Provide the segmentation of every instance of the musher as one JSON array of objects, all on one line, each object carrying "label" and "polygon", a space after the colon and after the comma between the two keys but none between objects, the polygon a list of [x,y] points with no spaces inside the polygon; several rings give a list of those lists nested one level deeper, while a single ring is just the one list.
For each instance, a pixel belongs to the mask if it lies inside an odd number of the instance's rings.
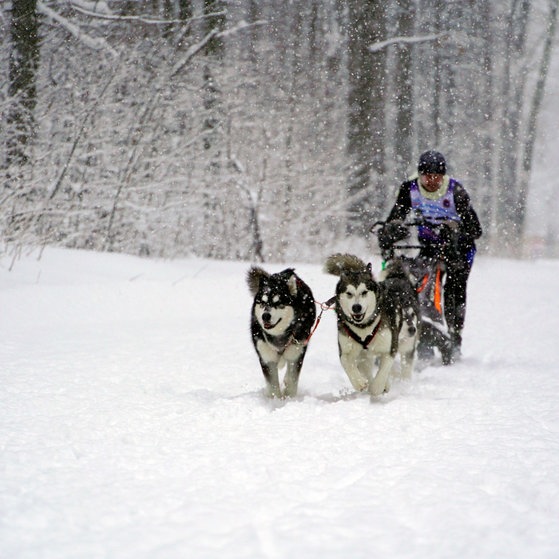
[{"label": "musher", "polygon": [[477,215],[471,204],[469,195],[462,185],[455,179],[446,174],[446,160],[442,154],[430,149],[420,156],[416,174],[401,184],[396,201],[386,221],[395,225],[403,222],[412,210],[426,221],[439,226],[431,228],[420,227],[418,233],[422,248],[420,254],[426,257],[438,255],[440,244],[453,237],[452,250],[445,250],[443,256],[447,271],[447,276],[444,290],[445,304],[445,317],[453,345],[454,357],[458,357],[460,353],[466,310],[467,283],[476,251],[475,240],[482,236],[482,229]]}]

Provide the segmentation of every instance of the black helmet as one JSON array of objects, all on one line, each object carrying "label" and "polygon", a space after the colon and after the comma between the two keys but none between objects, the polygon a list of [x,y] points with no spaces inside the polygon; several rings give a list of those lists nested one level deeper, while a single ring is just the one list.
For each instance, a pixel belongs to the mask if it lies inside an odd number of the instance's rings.
[{"label": "black helmet", "polygon": [[444,156],[439,152],[432,150],[430,150],[425,152],[420,156],[418,164],[418,174],[446,174],[446,162]]}]

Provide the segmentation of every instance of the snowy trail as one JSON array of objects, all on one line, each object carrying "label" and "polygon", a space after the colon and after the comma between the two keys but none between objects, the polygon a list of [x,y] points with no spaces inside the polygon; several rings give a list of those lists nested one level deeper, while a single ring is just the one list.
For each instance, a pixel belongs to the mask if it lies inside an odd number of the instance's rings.
[{"label": "snowy trail", "polygon": [[[0,261],[0,557],[13,558],[326,558],[556,558],[559,554],[559,394],[556,281],[559,262],[521,262],[479,258],[472,277],[463,361],[449,368],[432,366],[415,375],[411,383],[395,381],[391,393],[375,401],[354,393],[338,362],[334,314],[326,312],[310,346],[302,375],[300,396],[288,402],[269,401],[262,396],[263,381],[248,334],[249,297],[244,278],[248,264],[201,261],[154,262],[123,256],[47,249],[41,260],[25,257],[10,273]],[[299,265],[296,270],[311,286],[318,301],[329,299],[336,279],[322,273],[319,266]]]}]

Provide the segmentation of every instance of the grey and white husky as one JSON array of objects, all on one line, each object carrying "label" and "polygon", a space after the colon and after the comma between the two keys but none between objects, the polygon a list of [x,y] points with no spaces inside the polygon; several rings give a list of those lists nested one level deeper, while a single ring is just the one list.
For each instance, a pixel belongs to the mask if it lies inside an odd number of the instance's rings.
[{"label": "grey and white husky", "polygon": [[[316,309],[313,294],[308,285],[296,275],[293,269],[289,268],[275,274],[269,274],[261,268],[253,266],[248,270],[247,279],[249,289],[254,298],[251,315],[251,332],[253,344],[258,355],[267,386],[267,392],[270,397],[290,397],[296,395],[300,374],[312,329],[316,316]],[[279,371],[286,365],[283,392],[280,386]]]},{"label": "grey and white husky", "polygon": [[[399,353],[402,377],[411,378],[414,362],[416,345],[418,340],[419,308],[416,293],[401,263],[395,261],[386,273],[382,282],[374,278],[370,264],[365,264],[359,257],[349,254],[334,254],[325,261],[324,272],[340,277],[336,287],[336,310],[338,326],[338,340],[340,361],[354,388],[360,391],[367,391],[372,395],[377,396],[390,389],[390,374],[397,354]],[[378,370],[373,377],[373,368],[378,358]]]}]

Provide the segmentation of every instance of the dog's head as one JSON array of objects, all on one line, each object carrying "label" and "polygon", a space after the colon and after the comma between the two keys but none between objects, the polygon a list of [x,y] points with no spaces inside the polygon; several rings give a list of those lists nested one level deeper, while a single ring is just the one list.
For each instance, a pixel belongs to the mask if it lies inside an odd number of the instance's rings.
[{"label": "dog's head", "polygon": [[366,324],[375,313],[378,301],[379,286],[369,270],[357,273],[355,272],[343,272],[336,287],[336,295],[339,306],[344,315],[357,325],[362,324]]},{"label": "dog's head", "polygon": [[377,308],[379,293],[379,285],[373,276],[371,264],[366,264],[356,256],[345,254],[337,254],[331,256],[327,259],[324,270],[328,273],[339,276],[339,280],[336,287],[337,308],[347,319],[355,324],[367,324],[368,320],[374,315]]},{"label": "dog's head", "polygon": [[258,267],[251,267],[247,275],[247,282],[251,293],[254,297],[253,308],[253,314],[259,324],[264,330],[273,335],[280,335],[293,323],[295,312],[293,306],[299,290],[298,279],[293,269],[289,268],[276,274],[270,274]]}]

